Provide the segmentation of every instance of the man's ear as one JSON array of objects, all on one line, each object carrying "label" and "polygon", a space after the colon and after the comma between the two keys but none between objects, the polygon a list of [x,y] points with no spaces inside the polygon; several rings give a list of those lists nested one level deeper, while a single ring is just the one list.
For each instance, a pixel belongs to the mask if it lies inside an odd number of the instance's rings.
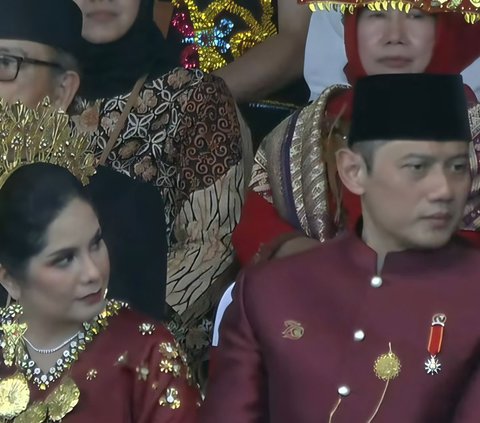
[{"label": "man's ear", "polygon": [[354,194],[360,195],[364,194],[366,180],[368,176],[368,172],[365,161],[361,155],[348,148],[342,148],[336,152],[336,158],[337,170],[340,178],[345,187]]},{"label": "man's ear", "polygon": [[20,300],[20,295],[21,291],[18,283],[9,273],[6,268],[2,265],[0,265],[0,283],[7,292],[12,299],[16,301]]},{"label": "man's ear", "polygon": [[68,70],[61,75],[56,77],[55,85],[54,100],[54,106],[61,110],[66,111],[72,102],[79,88],[80,84],[80,77],[77,72]]}]

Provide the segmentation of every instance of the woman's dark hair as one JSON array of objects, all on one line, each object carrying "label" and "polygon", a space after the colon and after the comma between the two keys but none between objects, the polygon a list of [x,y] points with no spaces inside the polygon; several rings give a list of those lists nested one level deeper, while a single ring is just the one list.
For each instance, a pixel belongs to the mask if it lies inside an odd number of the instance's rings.
[{"label": "woman's dark hair", "polygon": [[73,199],[80,199],[91,203],[82,184],[66,169],[56,165],[44,163],[37,163],[23,166],[13,172],[0,190],[0,264],[4,266],[9,273],[16,277],[22,277],[28,264],[29,259],[40,252],[44,248],[46,241],[46,232],[50,224]]}]

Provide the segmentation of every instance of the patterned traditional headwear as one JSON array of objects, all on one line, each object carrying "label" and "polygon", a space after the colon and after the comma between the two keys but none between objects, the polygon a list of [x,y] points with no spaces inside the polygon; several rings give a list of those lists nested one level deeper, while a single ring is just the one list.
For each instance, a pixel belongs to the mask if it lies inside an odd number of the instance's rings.
[{"label": "patterned traditional headwear", "polygon": [[39,162],[52,163],[66,168],[84,184],[88,183],[89,177],[95,173],[94,160],[93,154],[89,153],[89,137],[85,134],[72,135],[68,115],[50,105],[50,101],[46,99],[35,108],[29,108],[19,102],[10,105],[4,100],[0,98],[0,188],[16,169],[24,165]]},{"label": "patterned traditional headwear", "polygon": [[381,1],[377,0],[297,0],[302,4],[308,4],[312,11],[336,9],[343,13],[348,12],[353,13],[357,8],[366,7],[374,11],[379,11],[391,8],[407,12],[413,7],[429,13],[461,13],[467,22],[472,24],[480,20],[480,1],[476,0],[385,0]]}]

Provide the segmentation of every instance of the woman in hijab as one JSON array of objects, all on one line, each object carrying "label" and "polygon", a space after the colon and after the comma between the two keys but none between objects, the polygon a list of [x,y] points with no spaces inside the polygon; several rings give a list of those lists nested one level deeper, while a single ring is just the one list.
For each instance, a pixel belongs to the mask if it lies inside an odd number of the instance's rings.
[{"label": "woman in hijab", "polygon": [[[234,244],[241,263],[248,263],[257,253],[257,258],[277,257],[302,251],[330,238],[346,227],[353,228],[360,216],[360,201],[358,197],[341,188],[335,170],[335,150],[344,145],[351,109],[352,91],[349,86],[336,85],[325,90],[318,100],[283,122],[267,136],[256,155],[251,184],[240,222],[235,231]],[[345,43],[348,62],[345,72],[351,85],[355,83],[357,79],[368,74],[395,73],[459,73],[480,55],[479,47],[471,41],[478,38],[480,27],[465,22],[464,17],[453,9],[436,9],[427,2],[423,3],[423,9],[412,8],[407,12],[389,8],[378,10],[368,9],[367,1],[358,3],[354,13],[345,15]],[[471,203],[467,209],[464,221],[465,229],[475,230]],[[478,166],[477,155],[472,148],[472,174]],[[472,91],[466,87],[471,107],[477,103]]]},{"label": "woman in hijab", "polygon": [[[166,219],[168,243],[166,300],[172,315],[171,327],[183,342],[191,359],[200,360],[209,344],[210,316],[220,289],[220,275],[225,272],[232,260],[231,233],[239,218],[243,190],[242,137],[234,103],[222,80],[197,70],[172,69],[168,48],[153,20],[153,0],[119,0],[107,1],[75,0],[82,10],[84,17],[83,37],[89,42],[82,58],[85,69],[80,91],[81,100],[73,112],[73,119],[79,130],[90,131],[96,156],[100,164],[155,187],[165,203],[165,215],[158,219]],[[162,297],[157,306],[163,309]],[[142,291],[146,297],[151,293]]]}]

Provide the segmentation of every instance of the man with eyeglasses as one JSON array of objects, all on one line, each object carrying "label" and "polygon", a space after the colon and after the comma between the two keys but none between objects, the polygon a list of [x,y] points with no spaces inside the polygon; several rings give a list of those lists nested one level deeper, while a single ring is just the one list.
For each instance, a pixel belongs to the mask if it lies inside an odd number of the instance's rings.
[{"label": "man with eyeglasses", "polygon": [[72,101],[80,85],[79,67],[75,56],[83,41],[81,37],[82,21],[82,13],[72,0],[0,0],[0,97],[10,101],[20,100],[27,105],[34,106],[48,95],[56,107],[66,110]]}]

